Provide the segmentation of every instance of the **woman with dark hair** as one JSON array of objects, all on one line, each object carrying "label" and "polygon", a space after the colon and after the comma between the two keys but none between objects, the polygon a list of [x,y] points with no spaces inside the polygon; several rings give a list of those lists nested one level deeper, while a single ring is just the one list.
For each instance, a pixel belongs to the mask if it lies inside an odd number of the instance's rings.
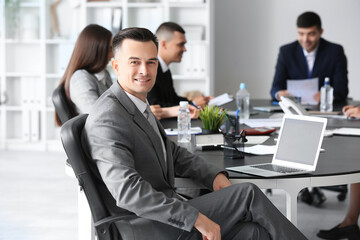
[{"label": "woman with dark hair", "polygon": [[[113,57],[112,46],[112,35],[110,31],[103,27],[95,24],[90,24],[82,30],[78,38],[68,65],[62,78],[59,85],[65,84],[64,85],[66,96],[74,116],[83,113],[87,113],[90,111],[91,107],[100,96],[104,92],[112,85],[112,81],[109,72],[105,69],[109,61]],[[60,127],[61,123],[56,113],[56,122]]]}]

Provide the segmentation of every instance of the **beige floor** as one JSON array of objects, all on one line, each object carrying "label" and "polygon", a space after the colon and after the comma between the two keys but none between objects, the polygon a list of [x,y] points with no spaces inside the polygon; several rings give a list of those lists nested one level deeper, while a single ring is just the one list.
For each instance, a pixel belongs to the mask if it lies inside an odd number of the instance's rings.
[{"label": "beige floor", "polygon": [[[44,152],[14,152],[0,151],[0,240],[73,240],[77,239],[77,183],[75,179],[71,178],[64,173],[64,162],[66,157],[64,153]],[[298,204],[299,226],[300,230],[310,239],[316,239],[316,233],[319,229],[332,227],[342,219],[348,206],[348,201],[342,202],[338,202],[335,193],[326,191],[326,195],[328,199],[322,208],[316,208],[300,203]],[[283,212],[285,208],[285,193],[279,190],[273,190],[273,196],[269,196],[276,206]]]}]

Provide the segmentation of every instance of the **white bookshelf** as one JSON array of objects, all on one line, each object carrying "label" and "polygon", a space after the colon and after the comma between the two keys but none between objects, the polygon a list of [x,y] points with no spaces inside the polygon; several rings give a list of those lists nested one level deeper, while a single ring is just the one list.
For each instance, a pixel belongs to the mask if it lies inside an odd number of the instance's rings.
[{"label": "white bookshelf", "polygon": [[[4,0],[0,0],[1,21],[0,30],[1,35],[0,52],[0,96],[7,95],[7,102],[0,105],[0,149],[18,150],[22,149],[35,150],[61,150],[61,144],[59,140],[59,128],[55,126],[54,109],[51,100],[51,93],[57,85],[63,73],[65,64],[70,56],[74,43],[75,34],[65,29],[73,29],[69,23],[79,21],[72,18],[71,13],[73,9],[68,1],[64,1],[56,9],[60,30],[65,30],[63,35],[55,36],[51,12],[51,4],[55,1],[43,0],[19,0],[19,6],[12,11],[8,9]],[[59,19],[66,12],[67,17],[65,22]],[[18,17],[11,18],[16,11]],[[17,25],[13,24],[13,19],[17,19]]]},{"label": "white bookshelf", "polygon": [[59,128],[55,126],[54,113],[54,108],[51,101],[51,94],[60,81],[69,59],[79,32],[88,24],[95,23],[103,26],[116,33],[119,28],[134,27],[145,27],[154,32],[161,23],[167,21],[175,21],[184,27],[188,41],[186,46],[188,50],[184,55],[182,62],[171,64],[176,91],[180,94],[190,90],[200,90],[206,95],[211,94],[211,81],[212,77],[210,65],[212,39],[211,34],[211,0],[120,0],[98,1],[76,0],[63,0],[56,6],[56,15],[59,32],[58,36],[54,31],[53,18],[51,7],[55,0],[18,0],[20,4],[18,9],[19,23],[17,27],[11,26],[4,0],[0,0],[0,103],[7,96],[7,102],[0,105],[0,149],[62,150],[59,134]]}]

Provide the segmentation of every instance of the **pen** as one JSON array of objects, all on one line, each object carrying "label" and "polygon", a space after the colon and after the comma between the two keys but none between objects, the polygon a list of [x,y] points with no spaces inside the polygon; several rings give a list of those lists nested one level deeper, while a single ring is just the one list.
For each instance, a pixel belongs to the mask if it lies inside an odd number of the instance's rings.
[{"label": "pen", "polygon": [[224,145],[220,145],[221,148],[233,150],[237,150],[237,149],[233,147],[229,147]]},{"label": "pen", "polygon": [[232,121],[230,119],[227,113],[225,113],[225,116],[232,126],[234,127],[234,125]]},{"label": "pen", "polygon": [[197,109],[200,109],[200,107],[198,107],[192,100],[191,105],[193,106]]},{"label": "pen", "polygon": [[237,135],[239,130],[239,109],[237,109],[236,114],[235,130],[235,135]]}]

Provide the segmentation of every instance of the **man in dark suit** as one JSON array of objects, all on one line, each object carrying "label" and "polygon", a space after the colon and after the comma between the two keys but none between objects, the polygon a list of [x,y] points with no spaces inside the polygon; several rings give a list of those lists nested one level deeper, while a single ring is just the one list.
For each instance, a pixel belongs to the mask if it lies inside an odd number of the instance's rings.
[{"label": "man in dark suit", "polygon": [[[298,40],[287,45],[281,47],[278,57],[275,74],[271,90],[271,97],[279,101],[281,96],[288,95],[287,88],[287,80],[291,80],[313,78],[317,77],[319,80],[319,88],[323,86],[325,77],[330,77],[330,84],[334,89],[334,101],[345,101],[347,97],[348,93],[347,62],[345,54],[342,46],[327,41],[321,37],[323,30],[321,26],[321,19],[315,12],[305,12],[298,17],[297,24]],[[320,91],[313,97],[318,102],[320,102]]]},{"label": "man in dark suit", "polygon": [[[180,101],[188,101],[188,99],[177,95],[174,88],[173,83],[172,75],[168,66],[173,62],[181,62],[182,56],[186,50],[185,46],[186,42],[185,31],[181,26],[173,22],[165,22],[160,25],[156,31],[156,35],[159,41],[159,50],[158,55],[159,63],[155,85],[148,95],[148,100],[151,105],[159,105],[162,107],[167,107],[178,106]],[[200,108],[206,106],[210,98],[211,97],[199,96],[189,102]]]},{"label": "man in dark suit", "polygon": [[[158,63],[156,38],[149,30],[141,28],[128,28],[120,31],[113,39],[114,58],[111,64],[118,79],[97,101],[88,116],[83,133],[84,143],[93,160],[91,164],[98,169],[101,178],[106,186],[100,188],[110,213],[121,213],[127,217],[128,221],[115,224],[125,239],[155,239],[159,240],[180,239],[206,239],[210,240],[231,239],[306,239],[299,230],[288,221],[256,186],[248,183],[231,185],[224,170],[211,165],[199,157],[178,146],[167,138],[161,125],[151,112],[146,97],[155,82]],[[191,178],[214,192],[186,201],[174,191],[174,175]]]}]

